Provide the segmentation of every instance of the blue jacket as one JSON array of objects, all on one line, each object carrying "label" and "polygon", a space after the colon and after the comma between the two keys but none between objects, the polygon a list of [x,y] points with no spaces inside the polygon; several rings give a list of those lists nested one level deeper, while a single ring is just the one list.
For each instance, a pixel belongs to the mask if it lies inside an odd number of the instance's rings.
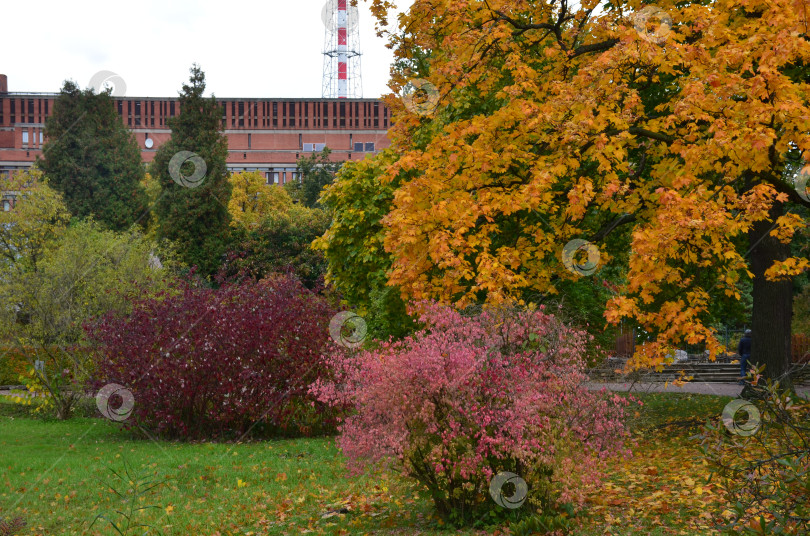
[{"label": "blue jacket", "polygon": [[750,357],[751,351],[751,346],[752,340],[750,336],[746,336],[744,335],[740,341],[738,345],[738,354],[742,356],[743,355],[749,355]]}]

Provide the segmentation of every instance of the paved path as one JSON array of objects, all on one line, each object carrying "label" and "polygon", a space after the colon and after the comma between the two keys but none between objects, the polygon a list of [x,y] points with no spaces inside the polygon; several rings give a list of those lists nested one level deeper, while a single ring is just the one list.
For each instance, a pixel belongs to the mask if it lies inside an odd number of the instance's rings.
[{"label": "paved path", "polygon": [[[638,382],[634,384],[630,382],[592,382],[587,385],[592,389],[600,389],[604,387],[610,390],[627,392],[632,385],[633,392],[654,392],[687,393],[718,395],[736,397],[739,395],[743,387],[737,384],[729,383],[689,382],[680,387],[670,383],[666,384],[663,382]],[[797,393],[805,398],[810,398],[810,386],[806,385],[796,386]]]}]

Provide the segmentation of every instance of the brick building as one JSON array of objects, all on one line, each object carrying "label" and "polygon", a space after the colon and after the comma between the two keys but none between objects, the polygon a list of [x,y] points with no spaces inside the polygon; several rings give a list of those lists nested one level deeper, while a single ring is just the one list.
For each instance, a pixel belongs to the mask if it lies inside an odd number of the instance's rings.
[{"label": "brick building", "polygon": [[[268,184],[281,184],[295,179],[296,162],[301,157],[326,147],[330,147],[334,161],[358,160],[389,146],[387,132],[390,122],[390,111],[381,101],[374,99],[227,99],[217,99],[222,111],[222,128],[228,140],[229,152],[227,163],[229,171],[257,170],[265,174]],[[45,121],[52,111],[56,93],[9,92],[7,76],[0,74],[0,175],[30,167],[42,153]],[[131,129],[140,148],[144,164],[151,161],[160,145],[170,138],[171,132],[165,123],[168,118],[179,114],[179,104],[176,98],[122,97],[114,97],[116,109],[124,123]],[[5,195],[0,208],[7,210],[13,207],[13,196]]]}]

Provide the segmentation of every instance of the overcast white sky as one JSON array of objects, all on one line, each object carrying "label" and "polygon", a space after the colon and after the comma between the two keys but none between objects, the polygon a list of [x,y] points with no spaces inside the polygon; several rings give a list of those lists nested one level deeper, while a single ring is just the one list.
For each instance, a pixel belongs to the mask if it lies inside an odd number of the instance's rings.
[{"label": "overcast white sky", "polygon": [[[4,2],[2,10],[4,51],[0,57],[0,72],[9,77],[9,91],[57,92],[65,79],[72,79],[82,87],[88,87],[94,74],[105,69],[121,76],[126,84],[126,95],[145,97],[176,97],[193,61],[199,63],[206,74],[207,94],[215,93],[217,97],[320,97],[323,66],[324,27],[320,12],[326,0],[143,0],[135,3],[104,0],[41,0],[33,4],[22,2]],[[362,61],[363,97],[372,98],[389,92],[386,86],[392,54],[385,46],[384,39],[376,37],[367,1],[359,0]],[[399,0],[398,7],[409,6],[412,0]]]}]

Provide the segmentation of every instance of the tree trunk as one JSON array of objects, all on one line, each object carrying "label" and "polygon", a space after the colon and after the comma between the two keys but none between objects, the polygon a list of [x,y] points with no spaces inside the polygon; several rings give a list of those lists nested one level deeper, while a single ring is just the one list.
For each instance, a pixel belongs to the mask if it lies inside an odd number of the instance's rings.
[{"label": "tree trunk", "polygon": [[764,376],[779,381],[783,387],[790,388],[791,384],[788,374],[791,363],[791,335],[792,293],[793,287],[792,280],[778,281],[767,281],[763,273],[777,260],[784,260],[790,256],[790,245],[782,243],[769,234],[773,228],[775,219],[783,214],[783,204],[775,201],[769,213],[769,221],[765,220],[755,223],[749,233],[750,255],[750,267],[753,274],[752,350],[749,365],[766,365]]}]

